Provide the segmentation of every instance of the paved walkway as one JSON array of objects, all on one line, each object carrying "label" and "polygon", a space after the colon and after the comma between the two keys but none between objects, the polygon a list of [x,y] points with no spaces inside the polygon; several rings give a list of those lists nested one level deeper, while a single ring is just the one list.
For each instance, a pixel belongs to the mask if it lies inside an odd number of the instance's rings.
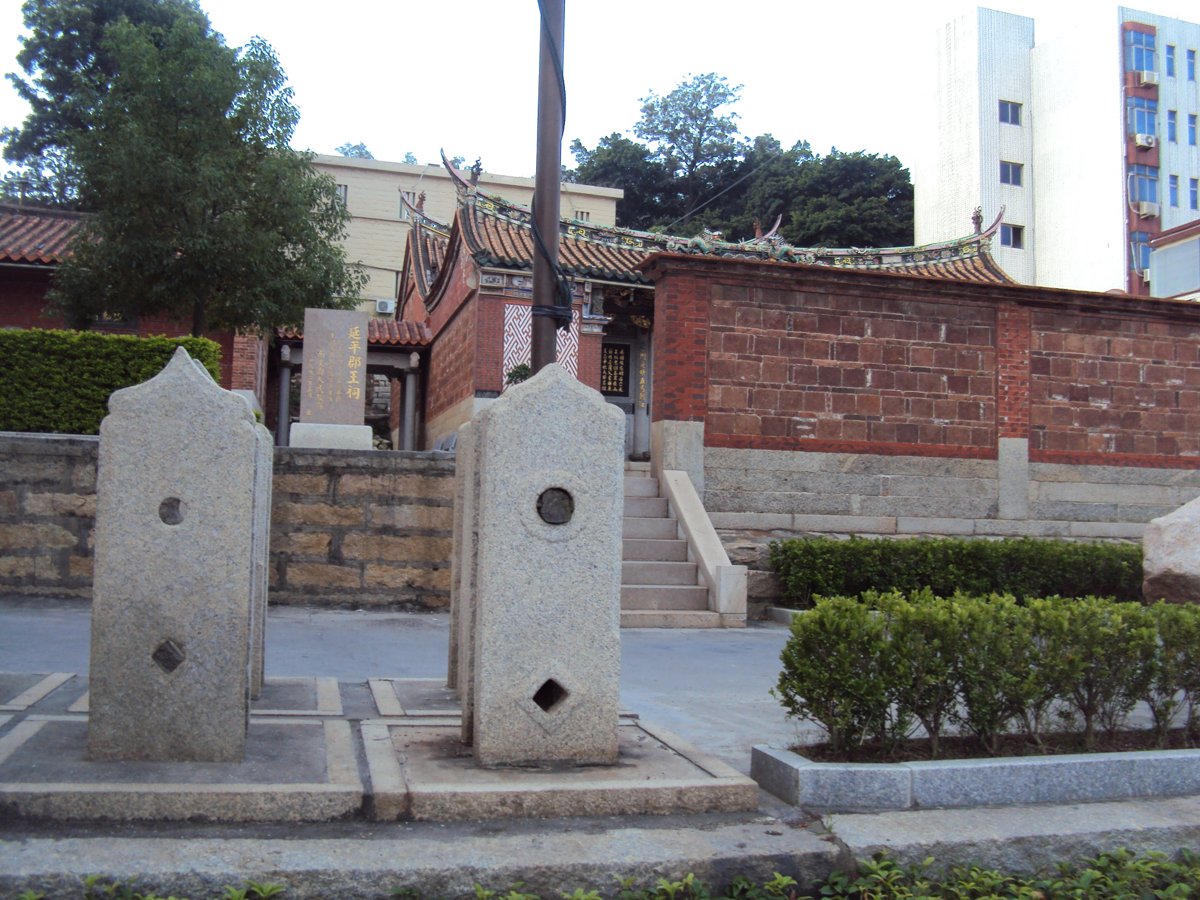
[{"label": "paved walkway", "polygon": [[[468,896],[475,881],[500,890],[518,881],[546,898],[576,887],[612,886],[614,875],[628,876],[643,884],[692,871],[712,883],[725,883],[737,873],[764,880],[781,870],[812,886],[838,864],[886,848],[906,862],[925,858],[1028,870],[1118,847],[1167,851],[1200,846],[1200,797],[1050,806],[835,815],[820,821],[761,792],[758,812],[450,823],[341,821],[312,825],[217,825],[186,822],[146,825],[40,823],[14,819],[0,808],[0,897],[34,887],[50,896],[78,896],[82,877],[99,872],[192,897],[219,895],[223,886],[251,878],[288,884],[287,897],[372,897],[403,886],[434,896]],[[759,622],[744,630],[710,631],[623,630],[622,635],[622,705],[746,773],[753,743],[787,746],[798,733],[771,696],[787,628]],[[436,615],[277,607],[268,615],[267,678],[327,677],[348,685],[372,679],[445,678],[448,617]],[[0,596],[0,672],[88,672],[90,605],[80,601]]]}]

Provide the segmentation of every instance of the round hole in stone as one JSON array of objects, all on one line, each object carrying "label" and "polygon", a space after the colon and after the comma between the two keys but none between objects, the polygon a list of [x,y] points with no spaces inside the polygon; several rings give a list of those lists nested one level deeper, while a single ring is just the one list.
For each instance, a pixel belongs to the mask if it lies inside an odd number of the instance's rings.
[{"label": "round hole in stone", "polygon": [[573,515],[574,509],[573,497],[564,489],[555,487],[543,491],[537,499],[537,511],[542,520],[553,525],[560,525],[569,522]]},{"label": "round hole in stone", "polygon": [[160,518],[165,524],[172,525],[176,525],[182,522],[184,509],[182,501],[178,498],[170,497],[161,502],[158,512]]}]

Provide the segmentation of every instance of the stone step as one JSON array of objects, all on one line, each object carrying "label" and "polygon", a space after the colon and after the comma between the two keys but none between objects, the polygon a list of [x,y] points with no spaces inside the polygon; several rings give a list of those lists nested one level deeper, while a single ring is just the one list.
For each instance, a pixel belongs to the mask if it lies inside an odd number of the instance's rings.
[{"label": "stone step", "polygon": [[626,517],[623,521],[622,534],[624,539],[647,539],[672,540],[678,538],[678,524],[675,518],[660,518]]},{"label": "stone step", "polygon": [[626,561],[656,561],[687,562],[687,541],[678,539],[661,539],[627,538],[623,540],[623,550],[622,559]]},{"label": "stone step", "polygon": [[624,502],[624,517],[652,517],[663,518],[668,515],[668,502],[665,498],[651,497],[625,497]]},{"label": "stone step", "polygon": [[627,474],[624,478],[624,497],[658,497],[659,490],[658,479],[646,476],[632,475]]},{"label": "stone step", "polygon": [[708,606],[708,592],[705,586],[667,585],[623,585],[620,594],[620,605],[622,610],[681,610],[706,611]]},{"label": "stone step", "polygon": [[649,477],[651,470],[651,463],[648,461],[631,461],[627,460],[625,463],[625,471],[626,475],[639,475]]},{"label": "stone step", "polygon": [[632,628],[721,628],[720,614],[709,611],[622,610],[620,614],[621,627]]},{"label": "stone step", "polygon": [[628,561],[622,563],[622,584],[643,585],[694,585],[698,583],[697,567],[695,563],[685,562]]}]

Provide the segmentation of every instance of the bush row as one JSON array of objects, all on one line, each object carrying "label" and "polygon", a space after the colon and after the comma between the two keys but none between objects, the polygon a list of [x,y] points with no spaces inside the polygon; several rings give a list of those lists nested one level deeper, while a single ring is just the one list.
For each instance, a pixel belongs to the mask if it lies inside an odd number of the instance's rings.
[{"label": "bush row", "polygon": [[[1021,876],[975,866],[936,867],[932,858],[917,865],[904,866],[885,854],[858,862],[855,872],[835,872],[816,888],[815,896],[835,900],[911,900],[940,897],[973,898],[1014,898],[1018,900],[1060,900],[1086,898],[1186,897],[1200,893],[1200,855],[1183,849],[1173,858],[1154,852],[1137,855],[1125,849],[1075,863],[1062,863],[1052,872]],[[653,885],[638,886],[633,879],[620,880],[614,888],[578,888],[552,895],[570,900],[599,900],[603,897],[632,900],[811,900],[814,894],[805,893],[793,878],[778,873],[762,885],[741,876],[723,889],[713,888],[691,874],[677,880],[661,878]],[[89,878],[82,897],[115,900],[164,900],[153,891],[143,892],[130,885],[93,878]],[[270,897],[286,898],[288,892],[280,885],[249,882],[242,888],[228,887],[218,900],[259,900]],[[502,892],[476,885],[473,900],[540,900],[539,895],[522,891],[520,884]],[[422,900],[426,895],[416,889],[393,889],[392,897]],[[42,892],[30,891],[18,896],[24,900],[51,900]]]},{"label": "bush row", "polygon": [[31,330],[0,330],[0,431],[96,434],[107,411],[107,400],[113,391],[148,380],[165,366],[178,346],[182,346],[219,379],[220,345],[206,338],[143,337],[86,332],[35,329]]},{"label": "bush row", "polygon": [[1141,547],[1136,544],[1099,543],[1095,544],[1031,538],[993,540],[924,538],[907,539],[813,538],[772,542],[769,553],[770,565],[782,584],[785,603],[794,608],[808,608],[814,596],[855,595],[869,590],[910,592],[926,587],[943,597],[958,591],[971,594],[1009,593],[1020,600],[1048,596],[1109,596],[1128,601],[1141,600],[1142,568]]},{"label": "bush row", "polygon": [[985,752],[996,753],[999,737],[1013,730],[1039,746],[1050,729],[1080,731],[1085,748],[1093,749],[1098,733],[1115,734],[1138,701],[1148,703],[1158,744],[1165,746],[1171,728],[1182,718],[1193,733],[1197,730],[1196,702],[1200,700],[1200,606],[1159,603],[1152,606],[1095,598],[1034,598],[1021,605],[1010,595],[938,597],[926,589],[911,594],[866,592],[859,597],[818,598],[814,608],[794,617],[775,694],[791,715],[817,723],[827,732],[831,751],[848,760],[866,741],[886,748],[910,737],[918,724],[929,734],[931,756],[938,755],[940,737],[952,728],[975,737]]}]

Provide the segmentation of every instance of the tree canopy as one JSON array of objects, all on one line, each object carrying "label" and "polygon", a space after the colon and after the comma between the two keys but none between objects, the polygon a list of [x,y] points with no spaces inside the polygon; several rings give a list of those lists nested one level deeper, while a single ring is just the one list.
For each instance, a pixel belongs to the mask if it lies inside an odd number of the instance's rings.
[{"label": "tree canopy", "polygon": [[373,160],[373,155],[363,142],[353,143],[347,142],[337,147],[336,152],[342,156],[348,158],[355,158]]},{"label": "tree canopy", "polygon": [[[194,335],[213,329],[259,330],[302,321],[305,306],[352,307],[365,279],[359,266],[349,264],[339,243],[349,217],[330,178],[313,170],[309,157],[288,147],[299,115],[272,47],[257,38],[239,50],[227,47],[192,4],[178,0],[139,0],[142,8],[156,7],[165,17],[117,17],[87,35],[96,42],[90,51],[80,45],[70,15],[116,4],[106,0],[29,1],[25,12],[59,8],[58,18],[27,18],[33,32],[25,47],[39,46],[40,59],[103,60],[103,66],[66,69],[104,74],[75,79],[84,86],[77,97],[64,87],[71,118],[39,118],[36,108],[19,133],[12,133],[8,148],[29,146],[33,164],[61,153],[78,172],[78,193],[95,212],[82,223],[71,257],[58,271],[50,298],[72,324],[85,327],[103,314],[136,317],[159,314],[190,324]],[[37,81],[48,69],[40,62],[25,70]],[[52,21],[57,32],[40,33]]]},{"label": "tree canopy", "polygon": [[834,151],[819,157],[804,140],[786,149],[769,133],[747,141],[738,134],[735,112],[721,112],[737,102],[741,86],[730,86],[724,77],[711,73],[689,78],[663,97],[651,92],[643,101],[642,117],[632,130],[643,143],[615,132],[601,139],[592,150],[577,139],[571,144],[577,167],[566,175],[575,181],[625,189],[625,198],[616,205],[618,226],[691,235],[703,228],[722,232],[728,240],[745,240],[781,221],[780,233],[796,246],[893,246],[910,244],[913,236],[913,193],[908,172],[895,156]]}]

